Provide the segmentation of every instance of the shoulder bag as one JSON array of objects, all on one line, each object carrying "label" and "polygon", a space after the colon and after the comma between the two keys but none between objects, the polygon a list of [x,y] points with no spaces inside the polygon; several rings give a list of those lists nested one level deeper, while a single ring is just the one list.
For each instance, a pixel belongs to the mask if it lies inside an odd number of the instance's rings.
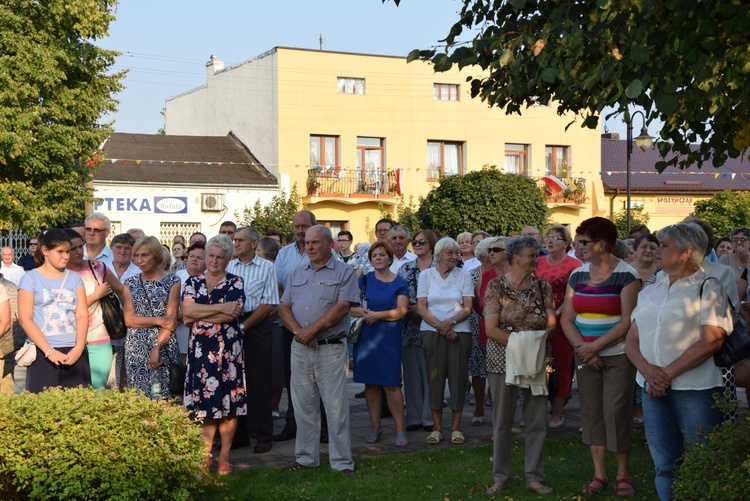
[{"label": "shoulder bag", "polygon": [[[552,352],[551,342],[546,340],[545,355],[545,364],[546,380],[548,388],[548,400],[552,401],[557,394],[559,387],[559,381],[556,369],[556,364]],[[537,280],[542,308],[544,308],[545,296],[541,279],[537,279]]]},{"label": "shoulder bag", "polygon": [[[723,343],[721,347],[714,355],[714,363],[719,367],[730,367],[736,364],[740,361],[750,356],[750,337],[745,326],[740,320],[738,311],[727,296],[731,309],[734,322],[732,333],[725,335]],[[707,277],[701,285],[700,292],[701,301],[702,299],[703,287],[707,279],[715,277]]]},{"label": "shoulder bag", "polygon": [[[127,327],[124,320],[124,316],[121,304],[118,298],[114,292],[111,292],[107,295],[99,299],[99,303],[101,308],[103,322],[111,340],[116,340],[125,339],[127,332]],[[87,261],[96,281],[100,285],[104,280],[104,276],[101,281],[96,275],[95,269],[91,261]],[[105,266],[105,277],[106,275],[106,264]]]},{"label": "shoulder bag", "polygon": [[[352,345],[357,343],[361,334],[362,329],[364,325],[364,317],[355,317],[350,326],[350,329],[347,335],[347,342]],[[367,309],[366,287],[367,287],[367,277],[366,273],[363,277],[363,288],[361,296],[361,306],[363,309]]]}]

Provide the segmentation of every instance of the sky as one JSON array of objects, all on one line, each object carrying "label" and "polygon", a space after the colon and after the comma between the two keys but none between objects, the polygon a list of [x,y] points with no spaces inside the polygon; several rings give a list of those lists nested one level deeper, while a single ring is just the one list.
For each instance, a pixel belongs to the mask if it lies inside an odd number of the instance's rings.
[{"label": "sky", "polygon": [[[277,46],[317,49],[322,35],[324,50],[404,56],[414,49],[425,49],[439,46],[457,19],[463,0],[402,0],[398,7],[390,0],[384,4],[379,0],[215,0],[211,2],[190,0],[126,0],[117,5],[116,19],[109,27],[110,36],[98,41],[97,45],[120,52],[114,70],[129,70],[124,90],[116,96],[120,103],[118,112],[103,117],[104,122],[114,121],[115,132],[156,133],[163,125],[162,111],[168,98],[205,84],[206,76],[205,64],[213,54],[228,66],[250,59]],[[611,132],[618,132],[625,138],[625,126],[618,117],[607,123]]]}]

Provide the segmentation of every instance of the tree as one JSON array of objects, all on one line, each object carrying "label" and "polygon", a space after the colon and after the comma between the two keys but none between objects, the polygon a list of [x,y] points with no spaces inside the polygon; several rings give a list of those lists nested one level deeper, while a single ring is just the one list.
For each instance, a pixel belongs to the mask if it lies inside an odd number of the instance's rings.
[{"label": "tree", "polygon": [[60,224],[72,217],[83,217],[84,202],[93,201],[92,177],[100,159],[92,155],[111,132],[110,125],[97,124],[102,114],[115,111],[117,103],[113,95],[120,90],[124,72],[111,73],[117,52],[99,49],[93,42],[107,35],[109,23],[114,19],[111,9],[116,3],[109,0],[7,0],[0,10],[0,114],[0,222],[0,230],[19,228],[31,231]]},{"label": "tree", "polygon": [[295,183],[288,198],[282,193],[274,196],[269,204],[263,205],[260,200],[256,200],[253,208],[245,207],[241,217],[239,213],[235,212],[235,218],[238,222],[238,226],[250,226],[256,230],[262,235],[268,230],[273,228],[286,235],[293,231],[293,222],[294,214],[299,210],[300,204],[300,198],[297,192],[297,188]]},{"label": "tree", "polygon": [[412,235],[421,228],[421,224],[417,214],[418,209],[424,198],[419,196],[418,203],[414,201],[413,195],[410,195],[407,202],[406,198],[402,197],[396,208],[396,214],[397,224],[402,225],[407,228]]},{"label": "tree", "polygon": [[[611,220],[617,228],[618,235],[622,238],[626,237],[629,233],[629,230],[627,226],[627,213],[626,208],[614,214]],[[631,229],[634,225],[642,224],[647,225],[650,219],[650,215],[645,211],[643,206],[630,208]]]},{"label": "tree", "polygon": [[[661,172],[670,164],[683,168],[712,158],[713,166],[720,166],[730,157],[745,155],[750,144],[750,19],[746,2],[737,0],[464,0],[459,19],[450,29],[441,50],[413,50],[407,60],[421,59],[431,61],[437,72],[447,71],[455,64],[460,68],[474,64],[488,72],[483,76],[466,78],[471,84],[471,95],[513,113],[521,114],[522,107],[555,102],[559,114],[573,112],[584,127],[597,128],[599,116],[608,107],[615,109],[608,117],[623,113],[629,121],[629,105],[645,109],[649,121],[659,117],[664,123],[658,148],[665,160],[655,166]],[[469,43],[458,40],[466,30],[474,37]]]},{"label": "tree", "polygon": [[446,176],[441,179],[439,185],[425,197],[416,213],[422,228],[438,230],[446,235],[454,237],[461,232],[481,229],[495,235],[508,235],[514,232],[520,232],[524,226],[546,227],[549,213],[544,194],[534,181],[519,175],[502,173],[493,166],[486,166],[482,170],[473,172],[460,176]]},{"label": "tree", "polygon": [[723,191],[715,194],[711,199],[697,201],[694,205],[694,215],[709,222],[712,226],[717,240],[721,237],[728,237],[733,229],[739,227],[747,227],[750,221],[750,193],[744,192]]}]

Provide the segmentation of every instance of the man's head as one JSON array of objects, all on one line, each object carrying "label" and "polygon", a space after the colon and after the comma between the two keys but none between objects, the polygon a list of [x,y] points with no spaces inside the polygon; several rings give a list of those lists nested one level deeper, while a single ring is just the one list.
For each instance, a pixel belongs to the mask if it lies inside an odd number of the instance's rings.
[{"label": "man's head", "polygon": [[125,265],[131,262],[132,258],[132,248],[136,240],[130,233],[123,233],[115,236],[111,242],[111,247],[113,254],[113,260],[116,264]]},{"label": "man's head", "polygon": [[10,247],[3,247],[0,251],[3,263],[6,267],[10,266],[13,262],[14,256],[14,250]]},{"label": "man's head", "polygon": [[331,258],[334,242],[330,228],[322,225],[315,225],[307,230],[305,238],[305,249],[308,257],[311,263],[318,266],[325,264]]},{"label": "man's head", "polygon": [[276,239],[280,247],[284,245],[283,240],[283,236],[281,232],[275,229],[272,228],[267,230],[264,236],[269,237]]},{"label": "man's head", "polygon": [[192,245],[197,242],[201,242],[205,244],[207,240],[205,235],[200,232],[196,232],[191,235],[189,240],[190,244],[191,245]]},{"label": "man's head", "polygon": [[145,237],[146,235],[144,231],[142,229],[138,228],[132,228],[128,230],[127,229],[127,233],[132,236],[135,240],[138,240]]},{"label": "man's head", "polygon": [[393,221],[387,218],[383,218],[378,221],[375,226],[375,234],[377,240],[383,242],[387,242],[389,238],[389,233],[391,229],[394,225]]},{"label": "man's head", "polygon": [[186,242],[184,235],[176,235],[173,239],[173,244],[180,243],[182,243],[184,246]]},{"label": "man's head", "polygon": [[252,259],[253,258],[260,239],[259,233],[251,227],[241,227],[236,229],[233,240],[234,246],[234,255],[238,258],[245,260],[248,258]]},{"label": "man's head", "polygon": [[86,245],[98,249],[103,247],[107,237],[110,232],[110,221],[108,217],[98,212],[94,212],[85,219],[85,237]]},{"label": "man's head", "polygon": [[85,242],[85,223],[81,222],[76,222],[71,225],[70,228],[76,231],[81,237]]},{"label": "man's head", "polygon": [[521,232],[521,236],[531,236],[535,238],[538,242],[542,243],[542,240],[541,235],[539,231],[536,227],[531,226],[527,226],[523,228]]},{"label": "man's head", "polygon": [[299,248],[307,245],[305,243],[306,239],[306,234],[309,229],[317,224],[316,218],[312,212],[307,210],[301,210],[296,213],[293,219],[293,228],[296,242]]},{"label": "man's head", "polygon": [[400,259],[407,253],[409,240],[409,233],[408,229],[401,225],[397,225],[392,227],[389,233],[389,241],[395,258]]},{"label": "man's head", "polygon": [[228,237],[233,238],[235,234],[237,227],[235,223],[231,221],[226,221],[220,224],[219,234],[227,235]]}]

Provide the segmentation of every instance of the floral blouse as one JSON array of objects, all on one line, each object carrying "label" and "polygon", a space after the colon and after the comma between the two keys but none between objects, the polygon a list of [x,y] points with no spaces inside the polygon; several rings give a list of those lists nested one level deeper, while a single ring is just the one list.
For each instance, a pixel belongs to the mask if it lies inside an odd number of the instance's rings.
[{"label": "floral blouse", "polygon": [[[419,278],[421,271],[416,259],[402,265],[398,270],[397,274],[406,280],[409,293],[409,307],[417,305],[417,293]],[[414,321],[410,320],[404,316],[403,323],[402,346],[423,346],[422,337],[420,331],[420,321]],[[434,261],[430,267],[435,267]]]}]

